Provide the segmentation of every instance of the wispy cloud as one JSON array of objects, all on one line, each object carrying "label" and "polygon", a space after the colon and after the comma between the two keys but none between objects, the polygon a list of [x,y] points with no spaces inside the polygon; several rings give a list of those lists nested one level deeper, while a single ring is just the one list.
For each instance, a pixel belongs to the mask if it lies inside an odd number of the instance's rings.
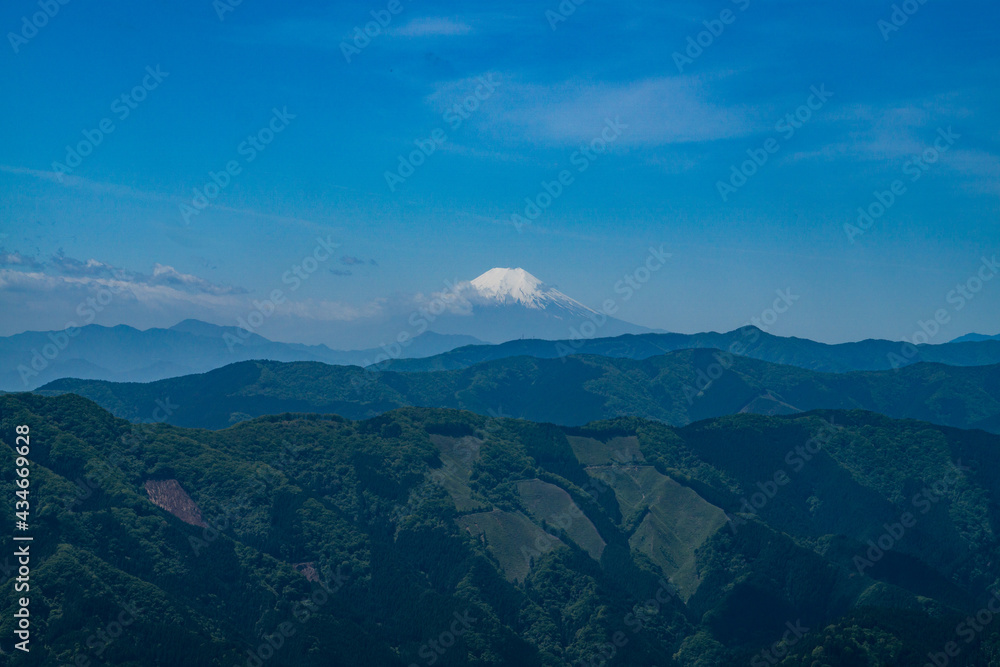
[{"label": "wispy cloud", "polygon": [[397,29],[390,30],[389,34],[404,37],[421,37],[454,36],[471,34],[474,30],[471,26],[461,21],[444,17],[424,17],[413,20]]},{"label": "wispy cloud", "polygon": [[921,102],[900,102],[883,106],[859,104],[847,106],[826,118],[825,136],[833,138],[819,147],[790,154],[785,162],[794,162],[816,160],[830,162],[845,161],[897,164],[921,155],[932,148],[941,130],[952,130],[960,137],[956,146],[940,159],[940,167],[952,171],[965,181],[962,185],[976,192],[994,194],[1000,191],[1000,155],[980,147],[965,148],[964,141],[976,141],[965,136],[975,115],[957,93]]},{"label": "wispy cloud", "polygon": [[12,266],[27,269],[35,269],[41,266],[35,258],[15,252],[10,252],[0,249],[0,266]]},{"label": "wispy cloud", "polygon": [[[34,329],[43,330],[76,326],[94,321],[107,325],[126,323],[136,327],[167,326],[183,319],[193,318],[216,322],[236,322],[254,309],[261,298],[238,286],[221,285],[165,264],[155,263],[150,273],[131,271],[94,259],[81,260],[61,253],[48,258],[40,258],[0,249],[0,312],[37,312]],[[285,339],[307,338],[314,341],[332,342],[341,333],[361,330],[360,340],[366,339],[371,327],[390,320],[401,321],[412,313],[418,301],[411,295],[399,295],[392,300],[378,298],[359,304],[309,298],[296,300],[289,298],[274,307],[273,313],[268,319],[268,327]],[[19,333],[18,321],[0,321],[0,335]],[[329,274],[337,276],[353,275],[350,269],[330,269]],[[101,308],[89,308],[90,303],[99,303]],[[360,260],[367,265],[373,260]]]},{"label": "wispy cloud", "polygon": [[[55,185],[100,194],[105,194],[120,198],[128,198],[136,201],[168,204],[178,209],[181,204],[190,205],[190,199],[137,189],[127,186],[93,180],[88,178],[29,168],[0,164],[0,172],[18,176],[24,176],[51,183]],[[231,207],[214,202],[209,210],[224,212],[239,215],[258,217],[281,223],[298,225],[314,230],[324,230],[328,228],[308,220],[287,216],[273,214],[254,209]]]},{"label": "wispy cloud", "polygon": [[[600,134],[608,119],[619,119],[629,127],[617,144],[652,146],[717,140],[743,136],[761,129],[760,110],[746,105],[724,105],[711,101],[703,82],[693,77],[663,77],[624,82],[569,81],[556,84],[527,83],[505,73],[503,88],[478,113],[476,120],[481,128],[505,139],[535,144],[570,145],[591,141]],[[443,83],[427,102],[436,105],[453,98],[467,83],[463,81]]]},{"label": "wispy cloud", "polygon": [[342,265],[349,266],[359,266],[364,265],[375,266],[379,266],[378,262],[374,259],[366,259],[359,257],[348,255],[343,255],[338,260]]},{"label": "wispy cloud", "polygon": [[0,270],[7,285],[15,283],[25,288],[34,283],[37,289],[54,289],[60,286],[89,287],[107,286],[113,282],[131,288],[168,288],[176,292],[191,295],[203,295],[220,296],[247,294],[247,290],[240,287],[218,285],[197,276],[180,272],[172,267],[158,263],[154,265],[152,275],[134,272],[94,259],[80,260],[60,252],[47,259],[0,251],[0,266],[12,267]]}]

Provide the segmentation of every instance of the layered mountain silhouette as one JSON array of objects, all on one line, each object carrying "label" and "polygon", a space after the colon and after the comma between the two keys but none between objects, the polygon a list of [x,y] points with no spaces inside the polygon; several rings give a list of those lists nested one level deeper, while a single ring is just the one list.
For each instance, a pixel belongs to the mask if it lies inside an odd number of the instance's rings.
[{"label": "layered mountain silhouette", "polygon": [[[379,369],[406,372],[418,372],[461,369],[486,361],[522,356],[550,359],[582,354],[619,358],[642,359],[684,349],[719,349],[751,358],[825,372],[897,369],[920,361],[960,366],[1000,364],[1000,339],[912,347],[899,342],[874,340],[830,345],[804,339],[778,337],[749,326],[727,333],[678,334],[666,333],[626,334],[608,338],[574,338],[562,340],[521,339],[490,346],[471,336],[428,331],[409,340],[405,346],[385,346],[353,351],[339,351],[320,345],[278,343],[233,327],[222,327],[190,319],[168,329],[139,330],[126,326],[106,327],[95,325],[80,328],[72,339],[63,332],[29,332],[0,339],[0,391],[25,391],[65,377],[126,382],[145,382],[212,370],[241,360],[310,361],[342,365],[377,365]],[[560,312],[583,314],[570,300],[559,307]],[[558,329],[570,320],[552,319],[550,325]],[[610,319],[600,331],[615,325]]]},{"label": "layered mountain silhouette", "polygon": [[[913,418],[950,426],[1000,431],[1000,366],[956,367],[923,363],[892,371],[827,374],[740,357],[706,349],[675,352],[642,360],[586,356],[551,359],[516,357],[481,363],[466,369],[421,373],[382,372],[314,363],[243,362],[204,374],[141,384],[62,379],[37,390],[44,394],[74,393],[91,399],[119,417],[137,421],[160,419],[179,426],[219,429],[243,419],[282,412],[331,412],[351,418],[366,418],[404,406],[465,409],[484,415],[513,417],[565,425],[581,425],[591,421],[629,415],[652,419],[679,426],[702,419],[738,413],[787,414],[816,409],[866,409],[899,418]],[[172,406],[166,415],[162,410],[165,402]]]},{"label": "layered mountain silhouette", "polygon": [[[78,329],[72,337],[66,332],[28,332],[0,339],[0,391],[26,391],[61,377],[71,377],[129,382],[145,382],[216,369],[239,360],[264,359],[280,361],[318,361],[335,364],[364,365],[389,357],[382,348],[352,351],[335,351],[324,345],[306,345],[275,342],[236,327],[224,327],[195,320],[185,320],[170,328],[141,330],[123,325],[112,327],[89,325]],[[398,356],[427,356],[481,341],[472,337],[448,335],[427,332],[410,340],[407,346],[399,349]]]},{"label": "layered mountain silhouette", "polygon": [[1000,364],[1000,340],[991,340],[915,346],[902,342],[883,340],[870,340],[832,345],[795,337],[778,337],[753,326],[747,326],[727,333],[712,332],[695,334],[661,333],[570,339],[558,341],[517,340],[498,345],[477,345],[460,347],[444,353],[419,359],[388,360],[379,364],[380,369],[409,372],[460,369],[482,362],[518,356],[529,356],[548,359],[584,354],[620,358],[643,359],[673,351],[704,348],[717,349],[736,355],[823,372],[871,371],[896,369],[920,362],[929,362],[960,366]]},{"label": "layered mountain silhouette", "polygon": [[64,377],[122,382],[145,382],[209,371],[243,360],[304,361],[363,366],[378,364],[381,369],[411,372],[461,369],[485,361],[521,356],[556,358],[579,354],[641,359],[683,349],[712,348],[764,361],[827,372],[890,370],[925,361],[960,366],[1000,364],[1000,338],[970,334],[948,344],[914,346],[894,341],[876,340],[830,345],[804,339],[777,337],[750,325],[727,333],[680,334],[656,332],[609,316],[583,304],[520,268],[493,268],[474,279],[449,286],[449,291],[428,296],[410,316],[380,322],[381,332],[364,336],[371,348],[343,351],[326,346],[276,342],[243,328],[221,326],[188,319],[168,328],[140,330],[124,325],[109,327],[89,325],[73,331],[27,332],[0,339],[0,391],[26,391]]}]

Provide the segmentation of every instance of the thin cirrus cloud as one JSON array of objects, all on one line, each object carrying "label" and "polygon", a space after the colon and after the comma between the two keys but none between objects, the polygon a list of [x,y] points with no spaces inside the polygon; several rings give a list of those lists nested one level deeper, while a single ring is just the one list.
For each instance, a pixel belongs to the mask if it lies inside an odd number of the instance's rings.
[{"label": "thin cirrus cloud", "polygon": [[[692,77],[660,77],[620,83],[610,82],[566,82],[554,85],[520,82],[507,75],[495,98],[482,103],[482,126],[500,137],[535,143],[540,142],[550,145],[570,145],[592,140],[599,136],[609,120],[619,120],[624,128],[617,145],[652,146],[710,141],[745,136],[763,129],[758,120],[759,113],[744,105],[722,105],[709,100],[704,85]],[[464,87],[464,81],[443,84],[427,101],[438,106]]]},{"label": "thin cirrus cloud", "polygon": [[82,260],[60,253],[46,259],[0,250],[0,276],[4,280],[0,288],[16,284],[23,291],[48,291],[65,287],[89,289],[105,287],[113,283],[131,290],[136,288],[165,289],[179,294],[194,295],[225,296],[248,294],[244,288],[216,284],[196,276],[180,272],[171,266],[156,263],[151,274],[134,273],[95,259]]},{"label": "thin cirrus cloud", "polygon": [[952,95],[947,99],[918,103],[903,102],[882,106],[860,104],[850,105],[830,115],[826,122],[829,136],[835,137],[817,149],[792,153],[786,161],[797,162],[814,160],[832,162],[846,159],[861,163],[890,164],[901,168],[907,161],[931,151],[942,135],[954,138],[954,144],[932,164],[957,176],[959,186],[978,193],[996,194],[1000,189],[996,176],[1000,171],[1000,155],[986,147],[978,145],[968,134],[973,114],[968,104]]},{"label": "thin cirrus cloud", "polygon": [[[140,326],[169,325],[192,316],[204,316],[235,309],[248,299],[246,291],[240,288],[213,284],[198,277],[176,271],[172,267],[156,264],[151,275],[131,272],[94,259],[81,260],[61,254],[46,259],[30,258],[14,253],[2,252],[0,256],[0,300],[14,312],[33,313],[31,329],[42,330],[63,329],[93,322],[95,317],[105,324],[127,323]],[[11,319],[0,323],[0,335],[10,335],[24,330],[24,323]]]},{"label": "thin cirrus cloud", "polygon": [[[70,175],[61,175],[55,172],[12,165],[0,164],[0,173],[31,178],[48,184],[52,187],[78,190],[91,193],[111,195],[117,198],[127,198],[135,201],[166,205],[177,211],[180,204],[188,204],[189,200],[181,196],[172,196],[138,189],[124,185],[93,180],[85,177]],[[289,216],[271,213],[255,209],[226,206],[218,202],[214,202],[208,210],[246,216],[252,216],[272,220],[278,223],[301,226],[321,231],[326,228],[311,221]],[[179,211],[176,219],[181,220]],[[1,240],[7,235],[0,235]]]},{"label": "thin cirrus cloud", "polygon": [[[169,326],[183,319],[193,318],[222,323],[234,323],[255,309],[254,295],[241,287],[216,284],[197,276],[179,271],[172,266],[156,263],[149,274],[129,271],[94,259],[81,260],[61,253],[48,258],[41,258],[0,249],[0,299],[15,312],[31,312],[40,301],[47,304],[31,328],[37,330],[53,330],[90,323],[90,319],[81,320],[81,312],[99,313],[96,322],[107,325],[126,323],[136,327]],[[330,340],[329,323],[362,326],[360,339],[371,333],[365,328],[370,320],[412,312],[414,302],[412,297],[400,297],[387,314],[384,300],[375,299],[359,305],[327,300],[287,300],[276,306],[268,326],[285,336],[303,336],[316,342]],[[22,321],[0,321],[0,336],[19,333],[24,329]],[[352,271],[333,269],[334,275],[350,275]]]},{"label": "thin cirrus cloud", "polygon": [[457,36],[470,34],[474,32],[473,27],[465,23],[451,18],[441,17],[424,17],[415,19],[396,29],[390,29],[387,34],[403,37],[424,37]]},{"label": "thin cirrus cloud", "polygon": [[[245,44],[270,44],[280,46],[327,50],[340,49],[343,42],[350,42],[356,35],[356,30],[373,21],[370,15],[361,12],[356,18],[356,24],[342,21],[291,18],[279,20],[269,24],[241,26],[235,26],[228,38],[235,42]],[[444,17],[425,17],[415,19],[397,27],[390,25],[381,34],[391,37],[406,38],[441,37],[469,35],[474,32],[473,27],[455,19]]]},{"label": "thin cirrus cloud", "polygon": [[374,259],[366,259],[359,257],[348,255],[344,255],[339,258],[339,262],[344,265],[349,266],[369,265],[370,266],[379,266],[378,262]]}]

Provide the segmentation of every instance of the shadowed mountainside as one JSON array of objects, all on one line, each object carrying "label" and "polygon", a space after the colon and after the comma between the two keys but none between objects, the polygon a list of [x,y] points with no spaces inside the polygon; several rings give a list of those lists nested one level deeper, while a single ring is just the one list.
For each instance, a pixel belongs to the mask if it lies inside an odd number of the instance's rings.
[{"label": "shadowed mountainside", "polygon": [[654,419],[678,426],[702,419],[736,413],[787,414],[815,409],[864,409],[898,418],[913,418],[950,426],[1000,431],[1000,366],[954,367],[921,363],[894,371],[835,374],[819,373],[706,350],[689,350],[641,360],[576,355],[562,359],[507,358],[453,371],[422,373],[369,372],[360,368],[308,363],[244,362],[203,374],[140,384],[64,379],[39,389],[42,394],[74,393],[90,398],[117,416],[136,421],[164,420],[175,425],[219,429],[246,418],[289,411],[333,413],[350,418],[366,418],[403,406],[452,408],[566,425],[580,425],[593,420],[628,415]]},{"label": "shadowed mountainside", "polygon": [[[1000,548],[996,536],[1000,488],[1000,437],[859,412],[819,412],[787,417],[735,415],[678,429],[632,417],[570,429],[446,410],[402,409],[362,422],[285,413],[216,431],[128,424],[78,396],[0,395],[0,486],[14,497],[14,425],[31,426],[32,505],[32,651],[23,664],[70,664],[84,658],[118,665],[253,664],[264,655],[272,665],[404,665],[434,660],[447,665],[568,665],[605,659],[636,665],[747,665],[795,627],[784,665],[922,664],[928,652],[941,651],[967,616],[980,608],[1000,575]],[[209,527],[191,525],[151,502],[146,486],[151,481],[184,492]],[[998,629],[987,626],[951,665],[988,665],[1000,649]],[[17,593],[8,585],[0,596],[0,632],[12,636]],[[124,609],[132,620],[112,642],[95,639]]]}]

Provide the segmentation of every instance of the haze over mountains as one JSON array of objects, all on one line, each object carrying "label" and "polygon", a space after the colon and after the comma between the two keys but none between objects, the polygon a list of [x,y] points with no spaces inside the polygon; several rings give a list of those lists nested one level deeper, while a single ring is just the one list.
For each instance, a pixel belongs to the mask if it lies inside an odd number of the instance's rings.
[{"label": "haze over mountains", "polygon": [[[238,326],[219,326],[190,318],[166,329],[156,328],[141,331],[125,325],[110,327],[91,325],[61,332],[27,332],[0,339],[0,391],[26,391],[63,377],[124,382],[145,382],[212,370],[242,360],[305,361],[364,366],[380,363],[385,370],[410,371],[453,370],[485,361],[517,356],[553,358],[577,353],[640,359],[682,349],[715,348],[761,360],[827,372],[893,369],[924,360],[962,366],[1000,363],[1000,337],[970,334],[945,345],[907,346],[898,342],[870,340],[833,346],[804,339],[778,337],[750,326],[726,333],[679,334],[656,332],[615,318],[588,307],[520,268],[494,268],[470,281],[459,282],[444,292],[431,295],[408,317],[382,322],[380,333],[367,336],[369,348],[345,351],[324,346],[276,342],[263,337],[245,320]],[[622,281],[615,291],[632,289]]]},{"label": "haze over mountains", "polygon": [[[258,334],[248,318],[241,318],[239,326],[218,326],[190,318],[166,329],[156,328],[141,331],[125,325],[110,327],[90,325],[62,332],[27,332],[0,339],[0,391],[26,391],[63,376],[118,381],[149,381],[210,370],[241,360],[313,361],[362,366],[388,359],[430,356],[461,346],[489,341],[500,342],[518,338],[561,339],[578,335],[581,327],[597,322],[602,336],[650,331],[594,311],[521,269],[494,268],[473,280],[454,284],[447,292],[432,295],[407,317],[390,318],[363,337],[372,347],[346,351],[332,349],[328,346],[273,342]],[[336,338],[336,325],[331,325],[331,338]]]},{"label": "haze over mountains", "polygon": [[[64,332],[27,332],[0,339],[0,391],[26,391],[61,377],[69,377],[129,382],[145,382],[215,369],[240,360],[265,359],[280,361],[320,361],[331,364],[364,365],[377,361],[384,352],[381,348],[351,351],[336,351],[326,346],[273,342],[259,335],[232,327],[222,327],[195,320],[185,320],[167,329],[150,329],[143,331],[124,325],[109,327],[90,325],[78,329],[72,338]],[[482,342],[472,337],[427,332],[412,339],[400,355],[432,355],[463,345]]]},{"label": "haze over mountains", "polygon": [[581,354],[640,360],[683,349],[717,349],[764,361],[825,372],[869,371],[894,369],[925,361],[960,366],[1000,364],[1000,339],[912,347],[893,341],[869,341],[830,345],[802,339],[777,337],[750,326],[729,333],[677,334],[627,334],[612,338],[572,339],[555,341],[534,339],[516,340],[489,346],[470,336],[429,331],[408,340],[406,345],[385,345],[367,350],[337,351],[324,346],[280,343],[230,327],[222,327],[189,319],[168,329],[137,330],[127,326],[106,327],[91,325],[80,328],[72,339],[62,332],[28,332],[0,339],[0,391],[29,391],[61,377],[126,382],[147,382],[212,370],[242,360],[317,361],[330,364],[364,366],[376,364],[383,370],[415,372],[462,369],[482,362],[521,356],[549,359]]}]

